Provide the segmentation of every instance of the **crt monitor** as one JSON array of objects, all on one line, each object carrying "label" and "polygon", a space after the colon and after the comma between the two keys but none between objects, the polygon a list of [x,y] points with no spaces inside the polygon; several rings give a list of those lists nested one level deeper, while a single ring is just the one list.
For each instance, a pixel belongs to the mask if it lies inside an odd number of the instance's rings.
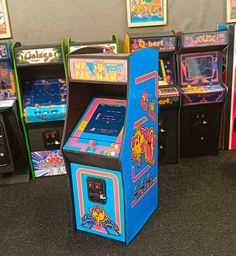
[{"label": "crt monitor", "polygon": [[65,116],[66,102],[66,94],[67,88],[66,83],[64,79],[46,79],[42,80],[25,81],[23,89],[23,94],[24,96],[23,101],[24,113],[26,122],[42,122],[49,121],[64,120]]},{"label": "crt monitor", "polygon": [[97,107],[94,113],[88,123],[84,131],[85,133],[101,135],[114,136],[118,136],[120,133],[124,123],[125,113],[125,106],[119,105],[112,105],[104,103],[100,103]]},{"label": "crt monitor", "polygon": [[66,98],[66,83],[64,79],[47,79],[49,80],[44,79],[44,80],[25,81],[24,92],[24,107],[33,106],[37,105],[44,106],[54,105],[65,104]]},{"label": "crt monitor", "polygon": [[192,57],[186,58],[187,76],[188,80],[192,80],[197,78],[201,78],[203,77],[207,79],[211,79],[213,75],[213,60],[212,56],[207,56],[203,57]]},{"label": "crt monitor", "polygon": [[159,64],[158,79],[159,85],[167,85],[168,83],[167,84],[166,72],[164,63],[163,59],[159,59]]},{"label": "crt monitor", "polygon": [[201,85],[205,86],[210,85],[217,85],[220,83],[219,78],[220,69],[219,58],[218,52],[205,52],[207,53],[190,54],[192,53],[186,54],[182,54],[180,58],[181,72],[180,82],[182,86],[188,86],[189,84],[194,85]]}]

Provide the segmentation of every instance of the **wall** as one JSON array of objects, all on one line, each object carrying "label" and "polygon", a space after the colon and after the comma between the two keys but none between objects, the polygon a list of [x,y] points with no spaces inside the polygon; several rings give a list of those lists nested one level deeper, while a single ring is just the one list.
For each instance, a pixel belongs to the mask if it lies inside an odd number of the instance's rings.
[{"label": "wall", "polygon": [[[126,6],[126,0],[30,0],[7,0],[11,25],[13,35],[13,39],[21,42],[25,44],[35,44],[54,43],[59,41],[61,37],[72,37],[73,41],[105,40],[110,39],[112,34],[116,33],[123,42],[125,33],[128,29],[127,25]],[[195,31],[214,30],[217,23],[224,23],[226,19],[226,0],[168,0],[168,25],[157,27],[137,29],[138,28],[129,29],[129,31],[141,32],[144,31],[155,31],[160,32],[172,30],[190,32]]]}]

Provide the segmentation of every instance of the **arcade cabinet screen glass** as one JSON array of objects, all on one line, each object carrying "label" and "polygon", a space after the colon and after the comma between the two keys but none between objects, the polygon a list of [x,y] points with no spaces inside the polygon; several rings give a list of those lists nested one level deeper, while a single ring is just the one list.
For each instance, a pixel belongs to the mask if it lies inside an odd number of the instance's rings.
[{"label": "arcade cabinet screen glass", "polygon": [[164,82],[165,80],[165,75],[163,73],[163,68],[165,68],[163,64],[163,60],[159,60],[159,65],[158,78],[159,82]]},{"label": "arcade cabinet screen glass", "polygon": [[24,92],[24,108],[34,106],[43,106],[58,105],[62,105],[66,103],[66,92],[67,88],[66,83],[64,79],[49,79],[47,80],[42,80],[26,81],[23,88]]},{"label": "arcade cabinet screen glass", "polygon": [[213,60],[212,56],[205,56],[203,57],[192,57],[186,58],[186,59],[187,79],[189,80],[193,80],[198,78],[202,78],[211,79],[213,76]]},{"label": "arcade cabinet screen glass", "polygon": [[8,68],[8,63],[6,62],[0,62],[0,87],[1,85],[0,89],[8,89],[12,87],[11,85],[10,76]]},{"label": "arcade cabinet screen glass", "polygon": [[113,136],[117,137],[120,133],[122,129],[124,124],[125,114],[125,106],[121,105],[99,104],[88,123],[84,131],[84,132],[94,134],[100,135]]}]

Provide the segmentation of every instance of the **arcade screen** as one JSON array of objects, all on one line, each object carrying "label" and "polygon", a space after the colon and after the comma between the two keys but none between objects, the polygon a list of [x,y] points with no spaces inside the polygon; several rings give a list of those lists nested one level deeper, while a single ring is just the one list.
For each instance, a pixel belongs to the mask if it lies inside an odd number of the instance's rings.
[{"label": "arcade screen", "polygon": [[212,56],[205,56],[203,57],[192,57],[186,58],[187,77],[188,80],[192,80],[201,77],[205,77],[203,78],[209,79],[213,77],[213,60]]},{"label": "arcade screen", "polygon": [[117,137],[120,133],[123,127],[124,123],[126,109],[124,105],[114,105],[102,103],[97,106],[97,107],[91,118],[88,123],[84,131],[84,132],[92,134],[102,135],[109,136],[113,136]]},{"label": "arcade screen", "polygon": [[50,79],[46,80],[41,80],[25,81],[23,89],[24,99],[24,108],[29,107],[40,106],[61,105],[66,103],[66,94],[67,88],[66,81],[63,79]]},{"label": "arcade screen", "polygon": [[164,63],[162,59],[160,59],[159,62],[159,67],[158,76],[159,84],[161,85],[165,83],[166,81],[166,77]]}]

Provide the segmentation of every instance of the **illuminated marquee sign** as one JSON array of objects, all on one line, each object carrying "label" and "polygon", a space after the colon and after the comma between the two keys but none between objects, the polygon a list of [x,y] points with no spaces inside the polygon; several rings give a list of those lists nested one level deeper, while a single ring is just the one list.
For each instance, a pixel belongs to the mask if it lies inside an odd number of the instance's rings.
[{"label": "illuminated marquee sign", "polygon": [[228,43],[228,32],[226,31],[222,31],[218,32],[214,32],[204,33],[189,34],[183,35],[183,44],[184,48],[197,47],[213,46],[218,45],[227,45]]},{"label": "illuminated marquee sign", "polygon": [[17,50],[16,53],[16,60],[17,64],[32,64],[49,63],[60,62],[62,61],[62,57],[60,48],[47,48],[43,49],[37,49]]},{"label": "illuminated marquee sign", "polygon": [[103,53],[117,53],[117,47],[116,43],[100,43],[96,44],[80,45],[72,45],[70,48],[70,52],[73,52],[80,49],[87,48],[87,47],[90,48],[90,47],[95,48],[101,48],[103,49]]},{"label": "illuminated marquee sign", "polygon": [[157,47],[160,52],[164,52],[175,51],[176,49],[176,38],[174,37],[151,37],[149,38],[139,38],[131,39],[130,48],[131,48],[131,52],[144,48],[148,48]]},{"label": "illuminated marquee sign", "polygon": [[0,44],[0,59],[3,58],[9,57],[8,56],[7,45],[5,44]]},{"label": "illuminated marquee sign", "polygon": [[79,58],[70,58],[69,60],[70,74],[70,78],[73,80],[96,81],[103,82],[124,83],[127,83],[127,60],[117,59],[101,59]]}]

